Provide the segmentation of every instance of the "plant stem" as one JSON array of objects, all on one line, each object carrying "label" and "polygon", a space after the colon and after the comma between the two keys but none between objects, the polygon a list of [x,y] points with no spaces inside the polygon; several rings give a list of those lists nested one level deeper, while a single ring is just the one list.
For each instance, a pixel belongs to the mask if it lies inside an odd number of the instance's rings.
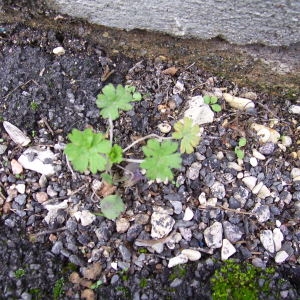
[{"label": "plant stem", "polygon": [[135,163],[141,163],[145,161],[142,159],[131,159],[127,158],[129,159],[124,158],[123,161]]},{"label": "plant stem", "polygon": [[109,130],[110,142],[112,146],[113,140],[113,123],[111,118],[108,119],[109,123]]},{"label": "plant stem", "polygon": [[123,153],[130,149],[131,148],[138,143],[139,143],[147,139],[152,138],[156,138],[160,140],[169,140],[174,138],[170,137],[162,137],[156,134],[150,134],[148,135],[138,139],[124,149],[123,148]]}]

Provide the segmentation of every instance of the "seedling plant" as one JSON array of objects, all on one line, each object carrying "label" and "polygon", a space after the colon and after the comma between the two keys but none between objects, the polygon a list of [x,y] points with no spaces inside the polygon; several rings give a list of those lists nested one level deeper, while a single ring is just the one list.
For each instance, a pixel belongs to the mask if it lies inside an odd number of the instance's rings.
[{"label": "seedling plant", "polygon": [[[116,87],[110,83],[103,88],[101,93],[97,96],[96,104],[100,111],[100,115],[108,121],[108,138],[106,133],[96,132],[89,128],[82,131],[75,129],[68,135],[70,142],[66,146],[64,151],[68,159],[72,164],[75,170],[82,172],[89,170],[94,174],[100,172],[103,180],[111,184],[114,182],[112,171],[112,166],[124,162],[139,164],[140,168],[146,171],[145,175],[148,180],[157,180],[165,182],[171,181],[174,177],[173,170],[181,167],[182,160],[181,153],[191,154],[200,141],[199,133],[200,129],[198,125],[193,124],[192,120],[188,118],[183,119],[174,124],[174,133],[169,137],[163,137],[153,134],[140,138],[124,149],[119,145],[113,143],[113,121],[119,118],[122,111],[128,111],[132,109],[132,102],[141,101],[142,97],[140,93],[135,91],[135,87],[119,85]],[[125,210],[125,206],[120,195],[110,195],[103,198],[100,203],[101,210],[104,216],[112,220],[116,218]],[[141,148],[144,155],[144,159],[131,159],[124,157],[127,151],[137,144],[147,139],[146,145]],[[180,153],[178,151],[180,141]]]},{"label": "seedling plant", "polygon": [[203,97],[204,103],[209,104],[212,109],[212,110],[216,112],[220,112],[222,110],[221,106],[216,102],[218,102],[218,98],[216,96],[212,96],[206,95]]},{"label": "seedling plant", "polygon": [[247,142],[246,138],[243,137],[239,139],[238,144],[235,148],[235,153],[239,159],[243,159],[245,155],[243,148],[242,150],[241,148],[245,146]]}]

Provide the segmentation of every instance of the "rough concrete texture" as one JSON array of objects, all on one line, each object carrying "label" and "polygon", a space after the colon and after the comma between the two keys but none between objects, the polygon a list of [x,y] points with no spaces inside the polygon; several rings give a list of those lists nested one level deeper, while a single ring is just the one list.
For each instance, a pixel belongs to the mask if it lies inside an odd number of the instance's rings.
[{"label": "rough concrete texture", "polygon": [[51,5],[58,11],[69,15],[83,18],[93,23],[129,30],[136,29],[143,29],[163,32],[178,36],[193,37],[207,39],[219,36],[232,43],[239,44],[247,44],[260,43],[271,46],[291,45],[300,41],[300,0],[188,0],[184,1],[178,0],[154,0],[150,1],[130,0],[50,0]]}]

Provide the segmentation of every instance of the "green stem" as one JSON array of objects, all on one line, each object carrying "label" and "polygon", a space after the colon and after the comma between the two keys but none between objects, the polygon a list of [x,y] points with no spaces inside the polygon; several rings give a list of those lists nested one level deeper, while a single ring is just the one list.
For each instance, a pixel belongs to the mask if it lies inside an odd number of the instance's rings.
[{"label": "green stem", "polygon": [[125,158],[124,157],[123,161],[135,163],[141,163],[145,161],[142,159],[131,159],[127,158],[129,159]]}]

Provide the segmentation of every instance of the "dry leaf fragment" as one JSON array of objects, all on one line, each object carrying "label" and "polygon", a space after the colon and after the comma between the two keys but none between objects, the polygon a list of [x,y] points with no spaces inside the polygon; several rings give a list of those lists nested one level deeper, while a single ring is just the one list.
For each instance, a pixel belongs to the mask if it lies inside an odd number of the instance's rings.
[{"label": "dry leaf fragment", "polygon": [[174,76],[178,70],[177,68],[173,66],[174,67],[170,67],[162,71],[163,74],[168,75]]},{"label": "dry leaf fragment", "polygon": [[14,125],[7,121],[4,121],[3,124],[4,128],[12,140],[17,144],[23,146],[27,146],[31,141],[29,137],[24,134],[21,130]]}]

